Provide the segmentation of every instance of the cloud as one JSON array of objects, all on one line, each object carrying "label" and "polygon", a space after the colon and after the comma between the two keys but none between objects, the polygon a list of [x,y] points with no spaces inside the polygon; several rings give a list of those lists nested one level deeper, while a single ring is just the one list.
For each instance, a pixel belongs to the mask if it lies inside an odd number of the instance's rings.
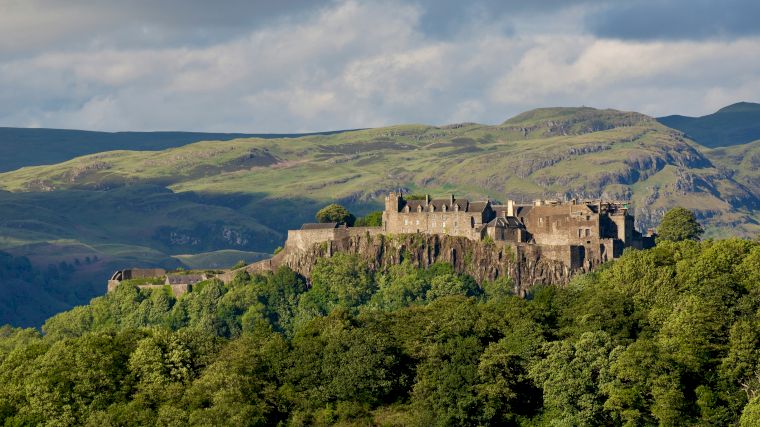
[{"label": "cloud", "polygon": [[[0,125],[37,126],[113,130],[192,130],[262,132],[293,132],[365,127],[414,122],[436,124],[464,121],[496,123],[534,106],[585,105],[641,111],[652,115],[707,113],[735,100],[760,100],[760,59],[747,53],[760,51],[760,38],[750,35],[701,40],[664,38],[655,40],[603,37],[587,30],[587,17],[609,7],[587,2],[510,2],[484,1],[468,7],[465,2],[413,0],[380,3],[360,0],[313,2],[232,2],[235,8],[210,8],[207,2],[150,2],[129,4],[73,0],[71,8],[40,0],[21,0],[12,9],[18,22],[0,13],[0,35],[10,30],[2,24],[13,21],[17,29],[62,18],[20,50],[4,50],[0,41]],[[132,38],[143,25],[149,35]],[[259,13],[246,22],[245,13]]]},{"label": "cloud", "polygon": [[586,23],[591,32],[599,37],[641,40],[697,40],[760,35],[760,26],[757,21],[760,16],[760,3],[755,0],[724,0],[717,2],[710,0],[631,0],[624,2],[609,3],[588,15]]}]

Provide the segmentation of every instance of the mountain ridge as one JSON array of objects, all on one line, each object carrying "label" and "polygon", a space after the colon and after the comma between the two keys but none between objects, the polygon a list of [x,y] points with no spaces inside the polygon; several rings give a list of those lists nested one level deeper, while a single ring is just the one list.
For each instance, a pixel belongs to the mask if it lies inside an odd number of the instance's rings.
[{"label": "mountain ridge", "polygon": [[673,115],[656,118],[660,123],[683,132],[690,138],[702,145],[712,148],[745,144],[760,139],[760,104],[748,102],[738,102],[722,108],[714,113],[698,117],[692,117],[680,115]]},{"label": "mountain ridge", "polygon": [[[209,253],[196,258],[213,264],[223,251],[257,254],[274,251],[284,240],[286,231],[312,221],[317,209],[336,200],[360,216],[382,207],[382,198],[389,190],[450,194],[477,199],[530,201],[536,199],[611,199],[631,202],[639,230],[655,226],[666,210],[677,205],[694,210],[710,236],[754,236],[760,229],[757,212],[760,189],[760,179],[754,171],[758,146],[752,144],[716,149],[707,148],[648,116],[637,113],[584,108],[534,110],[496,125],[465,123],[442,126],[412,124],[283,139],[246,138],[223,141],[203,141],[159,151],[109,151],[90,154],[51,165],[31,166],[0,174],[0,212],[0,249],[16,256],[28,255],[30,247],[47,255],[35,259],[38,267],[97,256],[100,261],[80,283],[101,283],[115,266],[177,266],[179,255]],[[62,240],[72,249],[63,252],[54,250]]]},{"label": "mountain ridge", "polygon": [[222,141],[247,137],[272,138],[284,138],[323,134],[327,135],[342,132],[342,130],[307,133],[225,133],[170,131],[149,131],[145,132],[131,131],[109,132],[69,129],[0,127],[0,172],[14,170],[21,167],[62,162],[79,156],[120,149],[149,150],[161,150],[201,141],[216,140]]}]

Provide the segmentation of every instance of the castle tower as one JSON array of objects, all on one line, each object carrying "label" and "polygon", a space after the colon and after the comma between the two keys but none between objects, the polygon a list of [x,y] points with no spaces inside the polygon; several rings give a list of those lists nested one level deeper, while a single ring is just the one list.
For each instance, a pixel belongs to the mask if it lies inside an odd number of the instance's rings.
[{"label": "castle tower", "polygon": [[389,195],[385,197],[385,212],[392,212],[396,213],[400,210],[402,197],[400,193],[401,192],[397,193],[393,191],[389,193]]}]

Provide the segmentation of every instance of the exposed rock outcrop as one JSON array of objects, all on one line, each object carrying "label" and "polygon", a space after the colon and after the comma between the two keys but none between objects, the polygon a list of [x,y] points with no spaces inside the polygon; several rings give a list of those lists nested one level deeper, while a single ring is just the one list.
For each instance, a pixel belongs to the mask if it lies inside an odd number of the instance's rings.
[{"label": "exposed rock outcrop", "polygon": [[273,270],[281,266],[287,266],[308,278],[314,266],[320,258],[332,256],[340,252],[358,255],[374,270],[381,271],[407,260],[417,267],[426,268],[437,262],[446,262],[452,264],[457,272],[469,274],[480,283],[506,276],[513,278],[515,293],[522,296],[534,285],[541,284],[566,285],[574,274],[587,271],[599,264],[601,257],[587,255],[584,262],[575,262],[573,251],[583,249],[563,246],[512,245],[475,241],[460,237],[440,235],[407,234],[399,235],[372,235],[368,233],[314,244],[304,250],[288,247],[271,259],[249,265],[246,270],[252,273]]}]

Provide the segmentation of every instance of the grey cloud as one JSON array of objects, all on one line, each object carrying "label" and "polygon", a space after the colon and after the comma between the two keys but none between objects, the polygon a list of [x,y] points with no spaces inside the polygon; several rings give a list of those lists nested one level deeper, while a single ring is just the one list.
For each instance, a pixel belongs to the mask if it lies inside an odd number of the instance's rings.
[{"label": "grey cloud", "polygon": [[218,1],[192,0],[144,0],[122,1],[78,0],[65,1],[51,0],[25,0],[10,2],[0,6],[0,55],[11,56],[21,56],[40,51],[55,49],[160,47],[173,46],[198,46],[214,44],[280,21],[297,21],[333,4],[334,0],[291,0],[281,1],[259,0],[230,0]]},{"label": "grey cloud", "polygon": [[613,38],[643,40],[665,39],[670,40],[695,40],[715,38],[732,38],[760,34],[760,3],[756,0],[640,0],[624,2],[611,2],[589,13],[586,22],[589,31],[598,36]]},{"label": "grey cloud", "polygon": [[17,4],[47,5],[51,9],[16,10],[17,21],[0,15],[0,35],[14,34],[13,28],[40,27],[40,38],[19,40],[20,53],[2,53],[9,39],[0,37],[0,125],[61,127],[109,130],[192,130],[262,132],[292,132],[364,127],[413,122],[440,124],[461,121],[498,123],[513,114],[538,106],[581,105],[635,110],[654,115],[676,113],[703,114],[739,99],[760,100],[760,60],[746,53],[760,50],[760,37],[691,41],[600,38],[583,30],[584,16],[590,13],[611,20],[610,10],[616,3],[573,1],[524,2],[484,0],[476,4],[446,0],[408,0],[389,3],[363,0],[225,3],[230,9],[197,0],[115,3],[74,0],[71,7],[47,0],[25,0]]}]

